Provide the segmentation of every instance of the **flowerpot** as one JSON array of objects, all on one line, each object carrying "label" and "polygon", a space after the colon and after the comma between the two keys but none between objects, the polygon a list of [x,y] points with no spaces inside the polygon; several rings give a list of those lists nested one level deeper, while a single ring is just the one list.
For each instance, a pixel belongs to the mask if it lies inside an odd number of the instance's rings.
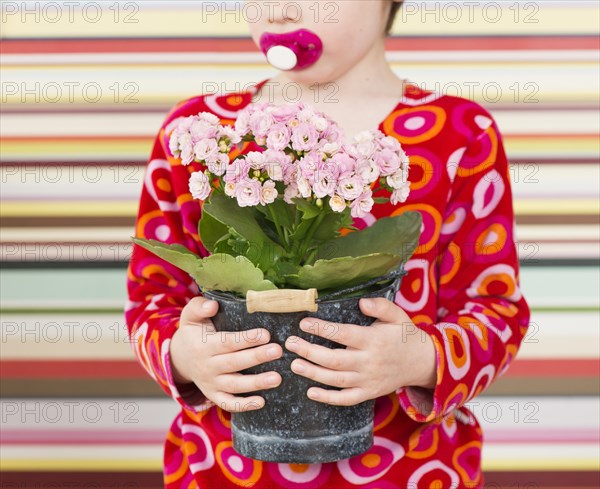
[{"label": "flowerpot", "polygon": [[317,386],[334,389],[293,373],[290,364],[298,355],[287,350],[284,345],[289,336],[298,336],[308,341],[331,348],[340,348],[344,346],[330,340],[302,332],[299,327],[300,320],[306,317],[315,317],[331,322],[347,323],[368,326],[375,320],[362,314],[358,305],[360,297],[383,297],[393,301],[398,290],[401,278],[405,273],[402,269],[390,279],[381,278],[377,284],[361,291],[361,286],[349,290],[355,294],[350,297],[336,298],[325,296],[315,301],[318,308],[316,312],[301,311],[280,313],[264,312],[248,313],[246,301],[228,293],[204,292],[205,297],[219,302],[219,311],[213,319],[216,330],[241,332],[256,328],[266,328],[270,333],[272,342],[277,343],[283,347],[283,356],[279,359],[242,371],[251,374],[275,370],[282,375],[282,383],[276,388],[255,392],[266,400],[262,409],[231,414],[231,424],[234,449],[243,456],[258,460],[283,463],[327,463],[351,457],[366,452],[373,444],[374,399],[354,406],[333,406],[311,400],[306,394],[309,387]]}]

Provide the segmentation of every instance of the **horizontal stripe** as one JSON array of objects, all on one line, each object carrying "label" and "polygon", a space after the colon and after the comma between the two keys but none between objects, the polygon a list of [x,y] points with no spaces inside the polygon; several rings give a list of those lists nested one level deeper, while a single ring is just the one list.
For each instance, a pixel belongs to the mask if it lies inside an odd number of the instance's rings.
[{"label": "horizontal stripe", "polygon": [[[18,314],[4,312],[2,316],[2,360],[38,361],[43,360],[133,360],[134,354],[128,337],[124,314],[55,313]],[[529,369],[522,360],[541,360],[546,362],[550,359],[600,359],[600,314],[592,312],[541,312],[533,311],[528,332],[522,343],[518,356],[519,360],[511,370],[511,376],[529,376]],[[563,367],[560,363],[548,370],[549,375],[560,376],[561,372],[554,369]],[[536,375],[537,363],[533,362],[531,376]],[[570,322],[578,324],[576,329],[564,327]]]},{"label": "horizontal stripe", "polygon": [[[138,200],[145,175],[146,164],[95,164],[85,165],[75,162],[71,165],[47,162],[43,165],[37,163],[5,165],[0,166],[0,178],[3,184],[3,201],[57,199],[91,200],[112,198],[118,200]],[[532,163],[516,164],[512,162],[509,173],[513,196],[516,200],[539,198],[565,199],[596,198],[600,192],[600,165],[581,164],[573,163],[569,164],[569,177],[565,179],[565,170],[561,165]],[[441,174],[435,178],[444,178]]]},{"label": "horizontal stripe", "polygon": [[515,377],[600,377],[600,359],[585,360],[579,359],[551,359],[543,360],[539,359],[533,360],[522,360],[517,358],[511,365],[508,371],[505,375]]},{"label": "horizontal stripe", "polygon": [[[103,228],[113,233],[122,233],[121,236],[129,236],[128,232],[135,226],[135,215],[127,216],[55,216],[38,217],[34,215],[30,216],[6,216],[0,215],[0,228],[25,228],[29,227],[44,228],[52,227],[73,228]],[[544,226],[551,230],[557,228],[568,234],[564,236],[571,236],[569,228],[583,227],[592,229],[591,225],[596,226],[598,222],[598,217],[594,215],[554,215],[550,214],[546,215],[527,214],[516,216],[516,222],[521,233],[534,233],[537,226]],[[53,238],[50,242],[57,242]],[[548,234],[542,231],[541,235]],[[117,228],[127,228],[120,230]]]},{"label": "horizontal stripe", "polygon": [[[19,12],[6,16],[4,28],[8,39],[34,38],[95,38],[118,37],[129,38],[152,37],[199,37],[198,26],[202,26],[201,33],[203,37],[249,37],[248,21],[268,15],[268,10],[255,7],[251,13],[240,9],[227,15],[198,8],[192,8],[188,1],[177,7],[171,4],[161,5],[154,2],[138,2],[135,9],[110,10],[109,4],[103,5],[93,22],[87,21],[80,8],[76,9],[71,19],[67,8],[44,15],[41,7],[37,7],[37,17],[29,16],[37,22],[21,22]],[[598,6],[591,2],[562,2],[537,2],[534,9],[525,7],[511,10],[510,2],[499,3],[493,14],[485,10],[486,4],[475,4],[473,9],[445,9],[443,4],[428,5],[429,10],[415,2],[412,8],[405,7],[398,16],[393,32],[404,35],[514,35],[545,35],[596,34],[597,28]],[[311,15],[321,14],[314,21],[324,20],[330,12],[325,9],[321,9]]]},{"label": "horizontal stripe", "polygon": [[[49,360],[45,361],[23,360],[1,360],[0,364],[1,368],[0,375],[1,379],[40,378],[124,378],[132,379],[144,378],[148,375],[135,360],[97,360],[93,361],[83,360]],[[562,377],[566,378],[587,377],[600,377],[600,359],[549,359],[523,360],[517,359],[505,375],[509,377]]]},{"label": "horizontal stripe", "polygon": [[[45,244],[53,244],[74,242],[91,244],[98,243],[115,243],[115,247],[129,247],[134,225],[134,219],[129,219],[127,227],[101,227],[65,226],[56,218],[53,226],[37,226],[34,221],[41,218],[30,218],[28,228],[22,225],[17,227],[5,225],[9,219],[17,220],[17,216],[9,218],[4,218],[2,230],[2,242],[7,243],[40,243],[40,253],[43,259],[44,251],[41,247]],[[550,243],[565,243],[576,242],[593,244],[598,241],[600,230],[598,225],[521,225],[516,228],[516,239],[517,243],[546,241]],[[536,257],[534,250],[529,249],[531,259]],[[570,201],[562,202],[556,201],[556,206],[566,204]],[[9,202],[4,201],[2,205],[4,211]],[[69,224],[71,219],[63,218],[65,224]],[[83,205],[88,204],[84,201],[76,204]],[[519,206],[519,201],[515,200],[515,206]],[[30,255],[33,247],[28,248]],[[527,248],[524,252],[527,258]],[[60,240],[55,239],[60,235]],[[47,205],[47,202],[39,205]],[[24,218],[18,216],[19,220]],[[581,211],[582,206],[577,211]]]},{"label": "horizontal stripe", "polygon": [[[115,460],[120,453],[122,461],[131,461],[131,470],[139,469],[141,463],[150,461],[153,453],[160,454],[165,430],[179,409],[177,405],[163,395],[162,400],[146,400],[110,399],[94,401],[87,399],[73,399],[69,401],[54,399],[2,399],[2,410],[5,420],[2,436],[4,469],[17,469],[24,450],[28,450],[32,470],[41,470],[49,460],[56,460],[56,467],[77,461],[84,470],[118,470],[123,465],[111,466],[103,463],[99,469],[95,460]],[[599,433],[598,398],[573,397],[569,405],[579,416],[565,416],[563,399],[558,397],[524,397],[504,398],[481,396],[468,404],[479,420],[486,439],[483,453],[484,465],[487,469],[513,471],[550,469],[548,462],[557,462],[551,470],[594,470],[591,455],[597,447]]]},{"label": "horizontal stripe", "polygon": [[[130,399],[143,398],[152,398],[159,399],[164,397],[164,393],[151,377],[140,379],[74,379],[70,378],[52,379],[3,379],[0,383],[0,395],[4,398],[37,398],[41,397],[69,399],[81,397],[96,399],[119,397]],[[600,384],[597,378],[539,378],[499,377],[486,391],[487,395],[506,397],[523,396],[587,396],[600,397]]]},{"label": "horizontal stripe", "polygon": [[164,489],[162,469],[157,469],[153,471],[142,471],[134,472],[127,470],[115,472],[107,471],[103,472],[95,471],[76,471],[68,472],[56,471],[52,472],[38,471],[33,472],[25,469],[21,472],[1,470],[2,481],[6,488],[24,489],[28,488],[37,489],[79,488],[94,489],[115,489],[119,488],[128,489]]},{"label": "horizontal stripe", "polygon": [[[67,161],[78,159],[101,158],[107,160],[121,160],[126,157],[138,161],[148,158],[152,149],[153,139],[145,137],[125,137],[119,138],[104,136],[89,137],[89,136],[78,138],[20,138],[12,137],[3,139],[0,154],[4,160],[23,161],[37,161],[42,158],[48,161],[60,160]],[[529,159],[533,161],[550,156],[568,158],[591,158],[597,155],[597,136],[591,135],[508,135],[503,138],[509,159]]]},{"label": "horizontal stripe", "polygon": [[[34,66],[7,66],[3,67],[4,101],[5,109],[22,110],[23,105],[37,105],[37,111],[45,107],[52,110],[76,106],[98,110],[118,106],[132,111],[138,106],[161,104],[171,106],[181,100],[200,93],[239,91],[274,75],[273,69],[258,57],[255,62],[222,64],[208,63],[146,64],[59,65],[38,63]],[[510,104],[530,109],[540,103],[549,104],[563,103],[570,106],[581,103],[588,107],[598,101],[597,87],[599,80],[597,62],[569,61],[510,62],[498,61],[409,61],[391,62],[390,66],[398,75],[421,87],[449,95],[459,95],[487,105],[491,109],[501,104]],[[324,90],[320,95],[332,97],[332,93]]]},{"label": "horizontal stripe", "polygon": [[[11,39],[3,44],[3,56],[14,54],[47,53],[165,53],[231,52],[253,52],[257,50],[256,44],[249,38],[166,39],[75,39],[31,39],[25,40]],[[448,51],[467,50],[476,51],[517,50],[595,50],[600,49],[600,43],[596,36],[534,36],[488,37],[480,36],[475,40],[471,37],[447,37],[441,36],[431,37],[402,35],[401,37],[391,37],[386,40],[386,51]]]},{"label": "horizontal stripe", "polygon": [[[46,114],[42,116],[38,114],[18,113],[3,115],[3,123],[0,134],[3,138],[8,137],[68,137],[92,135],[97,136],[126,135],[135,137],[144,136],[153,138],[166,116],[166,112],[146,113],[130,113],[106,114],[90,112],[78,114]],[[498,126],[504,129],[503,135],[531,134],[533,130],[536,134],[562,134],[573,135],[600,132],[600,124],[596,110],[539,110],[535,107],[527,111],[492,111]],[[555,124],[558,119],[563,120],[564,124]]]},{"label": "horizontal stripe", "polygon": [[[34,311],[38,309],[68,309],[81,307],[90,308],[122,308],[126,301],[125,281],[126,277],[125,270],[99,269],[81,269],[74,270],[2,270],[0,274],[0,291],[1,307],[11,309],[27,307]],[[522,288],[529,304],[533,307],[572,308],[598,308],[600,294],[597,268],[578,268],[524,267],[520,274]],[[31,284],[36,284],[35,301],[31,294]]]},{"label": "horizontal stripe", "polygon": [[[164,489],[162,470],[157,470],[153,472],[128,472],[124,471],[114,472],[35,472],[2,472],[3,481],[7,487],[20,487],[25,483],[36,488],[47,487],[92,487],[96,489],[112,489],[122,487],[153,489]],[[484,471],[485,489],[513,489],[517,488],[532,489],[596,489],[600,484],[600,477],[597,472],[591,471],[553,471]]]},{"label": "horizontal stripe", "polygon": [[[146,445],[163,443],[165,434],[163,429],[148,430],[110,429],[96,430],[73,428],[66,431],[35,429],[4,429],[0,437],[0,442],[4,444],[17,445],[112,445],[120,444],[127,445]],[[600,433],[583,428],[574,430],[563,431],[558,429],[533,430],[521,429],[510,432],[489,429],[485,430],[486,444],[519,443],[550,443],[554,444],[565,443],[600,443]],[[517,407],[515,407],[515,415],[517,415]],[[45,409],[50,412],[51,407]]]},{"label": "horizontal stripe", "polygon": [[38,378],[122,378],[135,379],[144,378],[148,375],[135,360],[125,360],[67,361],[60,360],[50,361],[21,361],[1,360],[0,379]]},{"label": "horizontal stripe", "polygon": [[[137,216],[138,201],[99,201],[93,202],[89,201],[79,202],[74,206],[72,202],[55,200],[57,201],[3,201],[0,212],[3,217],[48,216]],[[514,205],[515,213],[519,214],[556,215],[577,214],[586,215],[597,215],[600,208],[600,202],[596,199],[574,199],[563,202],[551,199],[515,200]]]},{"label": "horizontal stripe", "polygon": [[[69,54],[41,54],[33,53],[13,55],[3,55],[2,64],[6,68],[53,65],[59,66],[74,65],[86,66],[99,65],[142,65],[161,64],[167,66],[189,64],[221,64],[225,65],[261,63],[265,61],[264,55],[255,48],[254,52],[241,52],[169,53],[101,53]],[[476,50],[442,50],[386,51],[386,58],[393,63],[447,63],[451,61],[467,63],[492,62],[518,64],[518,63],[563,62],[567,63],[596,61],[598,53],[594,50],[537,50],[531,51],[525,50],[496,50],[492,51]]]}]

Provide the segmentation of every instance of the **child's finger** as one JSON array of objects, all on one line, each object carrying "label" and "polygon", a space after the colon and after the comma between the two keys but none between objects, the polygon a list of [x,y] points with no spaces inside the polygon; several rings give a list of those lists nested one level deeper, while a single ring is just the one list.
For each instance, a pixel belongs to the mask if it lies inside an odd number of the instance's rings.
[{"label": "child's finger", "polygon": [[369,331],[365,331],[365,327],[351,324],[336,323],[330,322],[315,318],[305,318],[300,323],[300,328],[304,331],[330,340],[352,348],[359,348],[365,344],[365,335]]},{"label": "child's finger", "polygon": [[311,362],[333,370],[342,371],[355,371],[357,361],[356,354],[345,349],[332,349],[322,346],[310,343],[298,337],[293,336],[288,338],[285,344],[286,348]]},{"label": "child's finger", "polygon": [[342,388],[348,388],[357,386],[359,380],[359,376],[357,372],[349,371],[338,371],[325,368],[302,360],[297,359],[292,362],[291,367],[292,371],[297,374],[316,381],[326,385]]},{"label": "child's finger", "polygon": [[180,320],[182,324],[204,324],[206,320],[212,317],[217,313],[219,305],[218,302],[209,300],[199,296],[192,299],[183,309],[181,313],[181,318]]},{"label": "child's finger", "polygon": [[376,318],[382,322],[402,324],[403,322],[413,324],[408,317],[408,315],[398,306],[394,303],[384,298],[369,298],[367,299],[361,299],[359,303],[360,309],[365,315]]},{"label": "child's finger", "polygon": [[216,355],[230,353],[255,347],[269,343],[271,338],[269,331],[265,329],[259,328],[240,332],[220,332],[212,331],[206,332],[206,336],[205,341],[211,343],[212,352]]},{"label": "child's finger", "polygon": [[275,388],[280,385],[282,380],[281,375],[276,372],[267,372],[255,375],[231,374],[219,375],[215,380],[216,387],[223,392],[233,394],[238,394],[252,392],[259,390]]},{"label": "child's finger", "polygon": [[265,406],[265,399],[259,396],[239,397],[223,392],[219,392],[215,394],[213,401],[216,405],[225,411],[230,412],[245,412],[260,409]]},{"label": "child's finger", "polygon": [[355,387],[338,391],[332,390],[328,390],[316,387],[311,387],[307,392],[307,396],[311,399],[326,404],[340,406],[352,406],[368,400],[369,398],[363,389]]},{"label": "child's finger", "polygon": [[253,367],[280,358],[283,353],[281,346],[274,344],[268,344],[238,351],[220,354],[215,356],[212,360],[215,370],[221,373],[230,373],[239,372],[248,368]]}]

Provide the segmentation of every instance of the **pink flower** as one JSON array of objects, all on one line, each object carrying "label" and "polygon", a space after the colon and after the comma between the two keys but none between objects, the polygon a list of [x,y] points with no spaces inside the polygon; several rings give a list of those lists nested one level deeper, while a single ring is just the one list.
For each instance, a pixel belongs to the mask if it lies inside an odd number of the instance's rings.
[{"label": "pink flower", "polygon": [[284,178],[284,168],[291,164],[291,158],[282,151],[276,151],[268,149],[264,152],[265,158],[265,165],[269,178],[275,181],[282,181]]},{"label": "pink flower", "polygon": [[293,129],[292,136],[292,148],[296,151],[310,151],[316,147],[318,140],[318,134],[316,129],[311,125],[307,123],[301,123]]},{"label": "pink flower", "polygon": [[194,159],[194,147],[192,142],[191,137],[188,133],[186,133],[179,136],[179,145],[181,153],[180,156],[183,165],[186,166],[190,164]]},{"label": "pink flower", "polygon": [[262,187],[260,182],[255,179],[245,179],[237,183],[235,191],[235,196],[240,207],[246,207],[255,206],[260,203],[261,193]]},{"label": "pink flower", "polygon": [[341,178],[338,184],[337,193],[346,200],[351,201],[357,198],[363,193],[364,185],[361,178],[357,176]]},{"label": "pink flower", "polygon": [[228,166],[229,160],[229,156],[223,153],[219,153],[215,159],[208,162],[207,165],[209,171],[213,174],[217,176],[222,176],[225,172]]},{"label": "pink flower", "polygon": [[328,127],[329,123],[326,118],[325,118],[320,115],[313,115],[310,119],[310,123],[321,133],[325,131]]},{"label": "pink flower", "polygon": [[263,152],[257,152],[255,151],[247,153],[245,158],[250,168],[257,170],[262,170],[265,165],[265,156]]},{"label": "pink flower", "polygon": [[381,176],[387,177],[395,173],[399,169],[401,164],[401,160],[395,152],[390,149],[383,149],[374,154],[373,159],[380,170]]},{"label": "pink flower", "polygon": [[250,112],[247,110],[243,110],[239,112],[234,125],[235,131],[239,134],[245,134],[248,132],[250,119]]},{"label": "pink flower", "polygon": [[380,170],[373,160],[362,159],[358,162],[358,166],[357,173],[363,181],[364,185],[369,185],[374,182],[378,180],[380,176]]},{"label": "pink flower", "polygon": [[189,130],[190,135],[192,136],[192,140],[195,142],[205,139],[216,138],[218,131],[218,127],[211,124],[204,120],[195,120]]},{"label": "pink flower", "polygon": [[386,136],[379,139],[378,138],[378,143],[379,143],[382,149],[388,149],[392,151],[397,152],[401,151],[401,146],[399,141],[395,138],[391,136]]},{"label": "pink flower", "polygon": [[235,182],[227,182],[224,187],[224,191],[227,196],[232,198],[235,196],[236,184]]},{"label": "pink flower", "polygon": [[374,201],[372,197],[372,193],[371,189],[367,187],[357,199],[356,199],[350,204],[352,217],[358,218],[362,218],[371,211],[374,205]]},{"label": "pink flower", "polygon": [[344,133],[342,129],[331,121],[329,125],[326,129],[321,135],[321,138],[325,139],[328,143],[337,144],[340,148],[344,140]]},{"label": "pink flower", "polygon": [[335,165],[338,171],[340,177],[346,176],[351,176],[354,172],[357,164],[356,160],[347,154],[343,152],[339,152],[332,156],[330,160],[329,160],[331,164]]},{"label": "pink flower", "polygon": [[194,172],[190,177],[189,184],[189,188],[192,195],[194,199],[204,200],[210,195],[211,189],[210,183],[205,173],[201,172]]},{"label": "pink flower", "polygon": [[266,138],[269,131],[271,127],[274,123],[272,116],[269,114],[261,111],[251,114],[249,122],[249,127],[255,137]]},{"label": "pink flower", "polygon": [[[183,117],[178,117],[174,119],[166,126],[165,131],[166,134],[170,134],[172,133],[182,126],[182,125],[187,118]],[[191,126],[191,121],[190,124]],[[184,131],[179,131],[182,132]]]},{"label": "pink flower", "polygon": [[219,149],[217,141],[214,139],[202,139],[195,144],[194,149],[195,158],[199,161],[214,160],[219,153]]},{"label": "pink flower", "polygon": [[266,141],[267,148],[278,151],[280,151],[287,147],[290,141],[291,132],[289,128],[284,124],[279,123],[272,126],[269,130]]},{"label": "pink flower", "polygon": [[272,180],[267,180],[263,185],[261,190],[260,201],[261,205],[267,205],[273,203],[276,199],[278,195],[278,191],[275,187],[275,182],[271,181]]},{"label": "pink flower", "polygon": [[344,211],[345,210],[347,206],[346,202],[342,197],[338,195],[335,195],[330,199],[329,204],[333,211],[336,212],[340,213]]},{"label": "pink flower", "polygon": [[297,184],[293,182],[292,182],[285,188],[284,195],[284,201],[289,204],[293,204],[293,203],[292,199],[296,198],[300,196]]},{"label": "pink flower", "polygon": [[293,105],[289,104],[285,104],[277,107],[270,113],[276,123],[286,124],[295,117],[298,111],[297,107]]},{"label": "pink flower", "polygon": [[198,114],[198,120],[205,122],[213,126],[215,126],[219,124],[220,120],[217,116],[209,112],[203,112]]},{"label": "pink flower", "polygon": [[303,198],[307,198],[311,196],[312,192],[311,186],[308,180],[301,175],[299,174],[297,177],[296,181],[298,190],[300,194]]},{"label": "pink flower", "polygon": [[317,179],[313,185],[313,192],[317,198],[323,198],[326,196],[333,196],[337,186],[337,182],[335,179],[324,177],[324,178]]},{"label": "pink flower", "polygon": [[358,156],[366,159],[371,158],[377,147],[373,133],[369,131],[364,131],[355,136],[353,145]]},{"label": "pink flower", "polygon": [[228,166],[223,180],[227,183],[232,182],[237,183],[244,178],[247,178],[250,168],[246,160],[242,158],[237,158]]},{"label": "pink flower", "polygon": [[393,206],[406,201],[409,195],[410,191],[410,184],[408,183],[402,186],[398,189],[394,190],[390,198],[390,202],[391,202]]},{"label": "pink flower", "polygon": [[307,180],[311,185],[314,181],[316,171],[317,171],[320,160],[319,155],[315,152],[309,152],[302,157],[298,162],[298,166],[301,176]]},{"label": "pink flower", "polygon": [[397,171],[392,175],[388,176],[386,180],[388,185],[394,189],[399,189],[405,185],[407,181],[407,176],[406,172],[401,169]]},{"label": "pink flower", "polygon": [[230,143],[234,145],[239,143],[242,139],[240,134],[231,126],[221,126],[219,130],[219,139],[224,138],[229,139]]}]

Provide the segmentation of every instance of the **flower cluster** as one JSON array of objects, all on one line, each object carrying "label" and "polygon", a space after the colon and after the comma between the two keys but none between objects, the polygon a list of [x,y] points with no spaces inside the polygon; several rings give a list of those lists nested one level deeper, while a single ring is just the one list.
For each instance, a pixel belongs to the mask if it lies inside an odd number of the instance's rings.
[{"label": "flower cluster", "polygon": [[[312,107],[301,103],[278,106],[266,104],[251,104],[239,114],[234,127],[221,125],[217,117],[209,112],[175,120],[166,128],[170,135],[169,148],[173,155],[181,158],[183,164],[188,165],[194,161],[203,165],[205,170],[191,174],[190,191],[195,199],[206,200],[214,187],[222,188],[227,196],[236,199],[240,207],[272,204],[279,196],[291,204],[295,198],[302,198],[322,204],[326,201],[333,211],[342,212],[350,208],[352,217],[364,217],[374,206],[373,191],[377,182],[391,191],[391,202],[395,204],[406,201],[409,191],[408,175],[409,161],[397,140],[378,131],[366,131],[357,135],[351,143],[345,143],[342,129],[325,115],[317,112]],[[261,151],[251,151],[230,161],[230,152],[242,142],[254,142]]]}]

